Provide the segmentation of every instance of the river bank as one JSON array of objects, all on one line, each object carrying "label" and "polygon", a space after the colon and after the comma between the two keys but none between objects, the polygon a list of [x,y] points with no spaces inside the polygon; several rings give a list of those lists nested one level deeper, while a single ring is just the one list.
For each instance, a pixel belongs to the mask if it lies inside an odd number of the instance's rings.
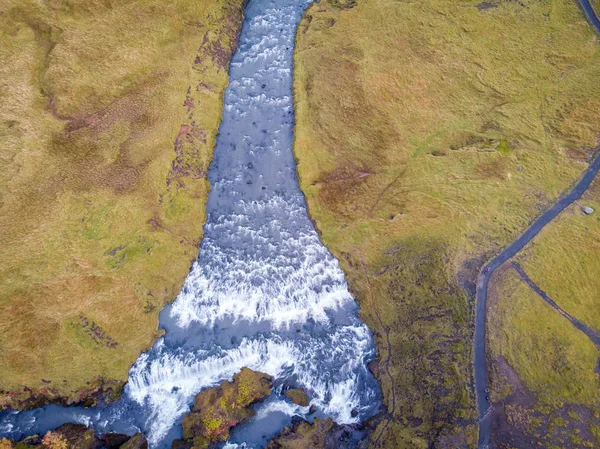
[{"label": "river bank", "polygon": [[5,164],[0,180],[0,342],[0,409],[36,407],[47,402],[91,404],[102,395],[117,396],[135,359],[161,335],[157,330],[159,310],[177,295],[196,255],[205,219],[209,184],[206,177],[220,121],[229,60],[235,48],[242,21],[243,0],[210,0],[202,3],[178,0],[167,5],[160,1],[134,2],[77,1],[64,5],[25,1],[5,2],[6,14],[1,14],[2,97],[0,101],[0,153]]},{"label": "river bank", "polygon": [[371,437],[372,447],[477,447],[478,425],[472,366],[473,324],[477,276],[485,261],[516,237],[578,178],[585,167],[599,133],[595,112],[600,99],[595,80],[600,67],[597,39],[575,2],[564,0],[550,6],[531,1],[518,3],[470,2],[459,5],[443,1],[402,3],[382,1],[323,2],[307,11],[297,36],[295,94],[297,117],[295,150],[301,186],[323,241],[339,259],[361,308],[361,316],[374,332],[379,357],[372,367],[382,386],[387,414]]},{"label": "river bank", "polygon": [[[43,432],[65,421],[85,422],[99,432],[131,433],[142,430],[153,448],[166,448],[176,439],[190,440],[188,425],[181,434],[181,424],[197,393],[231,378],[244,367],[264,373],[273,378],[273,394],[255,406],[255,415],[231,431],[227,447],[263,447],[295,418],[332,418],[336,423],[351,425],[363,422],[379,411],[379,388],[367,366],[374,357],[373,336],[358,316],[358,308],[350,293],[337,260],[324,248],[307,214],[305,201],[298,186],[292,149],[294,114],[292,98],[292,55],[296,28],[309,0],[262,0],[248,3],[238,48],[230,62],[230,81],[224,95],[223,115],[213,159],[206,177],[211,187],[206,208],[206,221],[199,253],[176,300],[161,311],[160,324],[163,336],[133,364],[121,399],[114,404],[88,408],[48,406],[32,411],[1,414],[2,433],[14,439],[26,434]],[[310,404],[299,405],[285,393],[292,388],[303,388]],[[201,423],[205,431],[213,426]],[[194,413],[209,419],[195,408]]]}]

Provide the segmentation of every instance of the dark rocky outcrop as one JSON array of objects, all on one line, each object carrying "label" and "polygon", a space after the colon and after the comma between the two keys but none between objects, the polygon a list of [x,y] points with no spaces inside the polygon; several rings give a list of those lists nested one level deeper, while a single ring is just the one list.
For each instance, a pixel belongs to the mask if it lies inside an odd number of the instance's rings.
[{"label": "dark rocky outcrop", "polygon": [[42,437],[38,435],[29,436],[17,442],[6,439],[0,439],[0,449],[94,449],[105,447],[108,449],[148,449],[148,444],[146,438],[140,432],[131,437],[127,435],[113,433],[105,434],[98,438],[93,430],[81,424],[66,423],[53,430],[49,431]]},{"label": "dark rocky outcrop", "polygon": [[116,433],[108,433],[102,435],[100,439],[103,441],[106,446],[106,449],[116,449],[121,446],[131,438],[129,435]]},{"label": "dark rocky outcrop", "polygon": [[192,446],[196,449],[208,448],[212,442],[225,442],[229,437],[229,432],[231,428],[253,416],[255,412],[247,408],[252,404],[270,395],[271,393],[272,379],[269,375],[244,368],[233,377],[232,381],[225,381],[220,386],[202,391],[196,396],[192,411],[183,418],[182,426],[183,440],[174,441],[172,447],[179,449]]},{"label": "dark rocky outcrop", "polygon": [[136,433],[136,434],[126,441],[119,449],[148,449],[148,443],[144,435],[140,433]]},{"label": "dark rocky outcrop", "polygon": [[47,432],[42,439],[42,445],[46,446],[52,449],[94,449],[101,445],[100,441],[96,438],[94,430],[91,429],[82,424],[76,424],[68,423],[62,425],[54,430]]},{"label": "dark rocky outcrop", "polygon": [[311,424],[301,419],[295,419],[292,426],[286,428],[269,442],[265,449],[337,449],[341,448],[352,449],[361,449],[367,446],[367,442],[363,440],[364,434],[351,426],[345,426],[336,424],[331,418],[323,419],[315,418],[314,422]]}]

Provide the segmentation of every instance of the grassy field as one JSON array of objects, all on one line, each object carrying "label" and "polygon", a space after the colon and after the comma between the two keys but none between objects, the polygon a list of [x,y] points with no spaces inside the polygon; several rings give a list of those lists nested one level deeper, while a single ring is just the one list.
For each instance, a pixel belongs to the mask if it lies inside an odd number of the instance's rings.
[{"label": "grassy field", "polygon": [[[517,273],[510,267],[505,267],[493,282],[494,286],[491,291],[494,297],[491,301],[489,313],[490,345],[491,353],[501,355],[515,371],[527,390],[536,394],[536,399],[543,405],[558,406],[565,402],[580,404],[592,407],[600,405],[600,393],[597,376],[595,372],[600,351],[584,334],[572,326],[558,313],[548,305],[528,286],[522,281]],[[504,399],[499,391],[498,397],[492,399],[497,400]]]},{"label": "grassy field", "polygon": [[510,266],[504,266],[490,286],[488,321],[489,343],[488,364],[490,371],[491,398],[495,405],[496,421],[507,421],[505,426],[493,433],[496,441],[505,443],[508,447],[531,448],[539,446],[557,448],[592,448],[600,444],[600,434],[594,431],[599,419],[600,393],[597,369],[600,351],[588,338],[548,305],[528,286],[520,278]]},{"label": "grassy field", "polygon": [[600,70],[600,45],[575,2],[567,0],[484,3],[470,1],[325,0],[309,8],[299,28],[295,55],[296,153],[301,187],[323,240],[341,262],[365,320],[375,334],[379,358],[373,369],[381,383],[388,412],[372,435],[372,447],[422,448],[474,446],[477,432],[471,381],[473,292],[476,275],[483,262],[509,242],[578,178],[599,135],[600,91],[596,88]]},{"label": "grassy field", "polygon": [[[525,248],[519,259],[529,275],[561,308],[582,321],[587,325],[600,331],[600,276],[600,214],[600,183],[597,179],[592,186],[579,201],[563,212],[559,218],[544,229],[537,238]],[[582,206],[592,207],[596,212],[588,216],[581,211]]]},{"label": "grassy field", "polygon": [[[521,412],[536,417],[522,422],[520,431],[545,445],[552,441],[544,439],[547,423],[561,423],[561,432],[550,432],[562,447],[594,447],[600,444],[600,433],[593,431],[600,418],[600,388],[597,368],[600,361],[600,348],[543,301],[537,294],[521,281],[516,272],[509,268],[504,268],[493,284],[489,320],[493,400],[502,402],[505,411],[528,396],[530,404]],[[598,210],[600,204],[600,181],[596,180],[581,199],[567,209],[541,232],[516,258],[531,279],[565,311],[595,330],[600,331],[600,283],[597,276],[600,271],[600,219],[596,213],[585,215],[581,209],[584,205]],[[504,359],[515,371],[513,376],[507,375]],[[525,388],[515,388],[515,377]]]},{"label": "grassy field", "polygon": [[74,0],[66,1],[0,0],[0,155],[3,169],[0,175],[0,373],[0,407],[19,407],[50,399],[67,401],[84,399],[101,386],[120,386],[137,356],[157,338],[157,316],[163,305],[177,295],[192,260],[196,257],[204,219],[208,185],[206,174],[220,120],[223,91],[228,81],[227,68],[242,18],[242,0],[171,1],[147,0]]}]

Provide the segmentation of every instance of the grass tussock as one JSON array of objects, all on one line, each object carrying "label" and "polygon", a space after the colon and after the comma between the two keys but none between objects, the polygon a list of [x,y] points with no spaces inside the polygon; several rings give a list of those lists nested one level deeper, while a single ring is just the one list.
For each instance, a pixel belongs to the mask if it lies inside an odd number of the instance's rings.
[{"label": "grass tussock", "polygon": [[210,161],[221,114],[223,91],[227,83],[227,66],[241,22],[241,0],[174,1],[52,0],[47,2],[0,0],[0,155],[3,167],[0,179],[0,352],[3,368],[0,373],[0,407],[26,405],[26,399],[40,395],[48,398],[79,399],[81,390],[111,380],[123,381],[133,360],[157,338],[157,314],[165,303],[175,297],[198,249],[209,186],[205,174]]},{"label": "grass tussock", "polygon": [[340,260],[360,304],[362,317],[375,333],[379,360],[375,368],[389,413],[372,436],[373,447],[458,447],[462,444],[475,446],[476,430],[472,424],[476,415],[470,383],[472,291],[474,279],[484,260],[516,237],[539,213],[574,182],[585,167],[600,130],[598,121],[600,60],[598,39],[573,1],[481,2],[361,0],[347,3],[324,1],[309,7],[297,33],[294,92],[297,116],[295,150],[301,187],[324,242]]}]

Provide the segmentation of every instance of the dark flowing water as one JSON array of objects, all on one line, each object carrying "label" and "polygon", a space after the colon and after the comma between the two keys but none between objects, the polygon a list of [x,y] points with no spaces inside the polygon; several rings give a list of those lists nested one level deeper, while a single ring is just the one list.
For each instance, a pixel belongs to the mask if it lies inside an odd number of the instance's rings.
[{"label": "dark flowing water", "polygon": [[321,243],[307,215],[305,201],[298,186],[293,155],[292,55],[295,31],[308,0],[250,0],[238,50],[231,61],[230,84],[225,93],[224,115],[208,179],[213,187],[208,200],[208,217],[199,255],[177,300],[162,311],[160,321],[167,333],[132,366],[122,399],[114,405],[90,408],[49,406],[26,412],[6,412],[0,415],[0,435],[14,438],[45,431],[66,422],[81,422],[92,426],[99,432],[145,432],[152,447],[169,447],[172,440],[180,435],[180,423],[198,391],[230,378],[244,366],[273,375],[277,381],[274,395],[256,407],[257,415],[234,431],[226,447],[261,447],[296,416],[308,417],[309,407],[297,407],[281,394],[284,386],[302,386],[309,394],[317,416],[331,416],[339,423],[357,423],[373,415],[380,405],[380,391],[366,364],[376,356],[371,331],[358,319],[356,303],[349,292],[338,263]]}]

